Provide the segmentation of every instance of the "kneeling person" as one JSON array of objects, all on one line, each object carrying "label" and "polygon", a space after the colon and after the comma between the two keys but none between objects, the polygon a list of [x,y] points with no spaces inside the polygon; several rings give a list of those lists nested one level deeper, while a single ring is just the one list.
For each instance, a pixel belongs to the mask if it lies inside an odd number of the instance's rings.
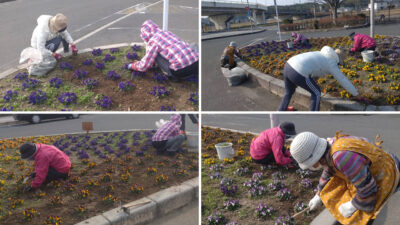
[{"label": "kneeling person", "polygon": [[27,142],[20,146],[21,159],[34,160],[35,172],[30,176],[34,179],[31,183],[31,186],[27,188],[28,191],[32,189],[36,189],[49,182],[53,180],[60,179],[68,179],[68,174],[71,168],[71,163],[69,157],[63,152],[54,146],[42,144],[35,144]]},{"label": "kneeling person", "polygon": [[177,152],[179,148],[182,144],[185,139],[184,131],[180,130],[182,123],[180,114],[175,114],[171,116],[170,120],[159,128],[152,138],[152,144],[154,148],[156,148],[158,154],[162,154],[166,153],[171,155]]}]

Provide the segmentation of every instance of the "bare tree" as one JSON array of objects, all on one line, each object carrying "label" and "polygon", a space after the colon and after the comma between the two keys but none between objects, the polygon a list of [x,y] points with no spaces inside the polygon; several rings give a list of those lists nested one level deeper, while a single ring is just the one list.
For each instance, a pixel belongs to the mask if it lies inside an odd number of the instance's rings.
[{"label": "bare tree", "polygon": [[333,22],[336,26],[337,13],[337,10],[340,6],[345,0],[319,0],[322,2],[328,5],[331,11],[331,15],[333,20]]}]

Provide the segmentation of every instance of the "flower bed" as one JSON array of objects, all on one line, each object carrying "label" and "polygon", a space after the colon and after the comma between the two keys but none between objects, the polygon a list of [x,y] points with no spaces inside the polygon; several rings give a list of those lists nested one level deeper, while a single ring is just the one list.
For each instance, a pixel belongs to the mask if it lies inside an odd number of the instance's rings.
[{"label": "flower bed", "polygon": [[[43,224],[51,217],[52,219],[59,218],[62,224],[73,224],[123,204],[133,201],[170,186],[175,185],[198,175],[198,156],[194,153],[184,153],[173,156],[158,156],[151,144],[152,131],[141,131],[139,132],[125,132],[103,133],[87,135],[65,135],[45,137],[23,137],[0,141],[0,224],[21,224],[27,222],[31,224]],[[69,179],[51,182],[35,192],[23,192],[24,186],[21,181],[33,171],[33,162],[20,159],[18,148],[25,141],[37,142],[55,145],[70,157],[72,165]],[[155,173],[148,174],[148,169]],[[135,155],[140,152],[139,156]]]},{"label": "flower bed", "polygon": [[[21,70],[0,81],[0,95],[4,97],[0,99],[0,108],[4,111],[18,110],[35,111],[65,110],[80,111],[106,110],[121,111],[169,111],[178,110],[193,111],[198,110],[198,103],[192,100],[192,96],[198,93],[198,78],[190,78],[186,81],[173,82],[168,80],[158,68],[152,69],[145,73],[133,72],[127,69],[127,65],[134,60],[139,60],[144,54],[144,49],[139,46],[132,47],[114,48],[105,50],[95,49],[90,52],[64,58],[58,63],[55,69],[45,76],[39,77],[33,76],[28,78],[26,70]],[[76,101],[67,102],[59,99],[65,97],[64,93],[76,94]],[[169,95],[154,95],[150,94],[161,85]],[[34,101],[30,100],[33,93],[35,98],[40,92],[40,97]]]},{"label": "flower bed", "polygon": [[[341,66],[341,70],[353,84],[361,95],[367,100],[362,103],[377,105],[400,105],[400,61],[399,57],[400,51],[400,38],[396,37],[388,37],[376,34],[375,38],[377,42],[377,50],[381,56],[375,58],[373,63],[364,63],[360,54],[350,55],[349,50],[352,46],[352,41],[347,37],[321,38],[311,38],[310,41],[312,48],[296,46],[294,49],[287,49],[286,42],[264,42],[241,49],[241,53],[246,57],[246,63],[264,73],[283,80],[283,69],[286,62],[291,56],[310,51],[319,51],[322,47],[326,45],[344,50],[345,65]],[[335,97],[356,100],[345,90],[338,84],[331,74],[317,80],[322,92]]]},{"label": "flower bed", "polygon": [[[251,141],[255,136],[248,133],[244,134],[232,132],[228,130],[214,129],[207,127],[202,127],[202,223],[207,225],[212,224],[275,224],[275,222],[282,224],[286,220],[288,215],[292,215],[304,209],[315,193],[312,188],[318,185],[319,174],[308,171],[303,171],[297,168],[278,167],[275,163],[265,167],[252,162],[249,152],[249,148]],[[235,158],[231,161],[226,160],[219,161],[214,144],[222,142],[231,142],[235,151]],[[322,206],[319,211],[301,215],[295,220],[296,224],[309,224],[313,217],[322,210]],[[311,183],[313,187],[308,186]]]}]

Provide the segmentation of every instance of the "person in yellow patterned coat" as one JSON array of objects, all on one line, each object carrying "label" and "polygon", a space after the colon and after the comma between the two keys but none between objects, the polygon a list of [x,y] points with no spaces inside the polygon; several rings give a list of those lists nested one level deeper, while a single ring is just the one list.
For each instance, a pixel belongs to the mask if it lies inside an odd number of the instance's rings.
[{"label": "person in yellow patterned coat", "polygon": [[365,138],[338,134],[333,138],[323,139],[311,132],[302,132],[296,136],[291,144],[290,151],[293,157],[298,163],[301,169],[309,169],[314,170],[323,169],[318,188],[318,192],[309,203],[310,210],[313,210],[323,203],[324,205],[338,222],[342,224],[355,224],[360,225],[371,224],[392,194],[399,190],[399,171],[400,163],[398,159],[394,154],[386,152],[380,147],[381,142],[373,144]]}]

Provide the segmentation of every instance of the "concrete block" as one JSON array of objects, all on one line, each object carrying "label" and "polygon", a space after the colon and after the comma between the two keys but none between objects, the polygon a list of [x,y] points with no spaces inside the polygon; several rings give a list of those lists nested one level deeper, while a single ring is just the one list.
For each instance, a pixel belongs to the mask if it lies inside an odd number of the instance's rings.
[{"label": "concrete block", "polygon": [[309,224],[312,225],[332,225],[336,224],[336,220],[334,218],[327,209],[325,209]]},{"label": "concrete block", "polygon": [[387,105],[389,106],[377,106],[377,110],[380,111],[397,111],[394,106]]},{"label": "concrete block", "polygon": [[121,207],[118,207],[103,213],[102,215],[109,221],[114,225],[116,224],[120,225],[124,224],[124,221],[128,218],[128,214],[125,213]]},{"label": "concrete block", "polygon": [[187,185],[193,187],[194,189],[194,196],[197,200],[199,197],[199,188],[200,184],[199,181],[199,177],[196,177],[182,183],[183,185]]},{"label": "concrete block", "polygon": [[147,196],[155,202],[156,202],[157,206],[157,212],[158,216],[161,216],[166,214],[187,204],[192,201],[194,194],[194,190],[192,187],[185,185],[180,185],[178,186],[173,186],[162,191],[160,191],[149,196]]},{"label": "concrete block", "polygon": [[150,199],[146,197],[141,199],[140,199],[133,202],[131,203],[139,203],[149,201],[151,202],[143,204],[135,207],[131,207],[126,210],[127,215],[128,213],[128,218],[125,222],[124,224],[129,225],[145,224],[151,221],[156,218],[157,212],[157,206],[155,202]]},{"label": "concrete block", "polygon": [[275,94],[282,97],[284,94],[285,90],[284,86],[284,82],[281,80],[276,79],[270,82],[270,91]]},{"label": "concrete block", "polygon": [[95,216],[88,219],[79,223],[75,224],[76,225],[111,225],[111,224],[106,218],[101,215],[97,215],[99,216]]}]

